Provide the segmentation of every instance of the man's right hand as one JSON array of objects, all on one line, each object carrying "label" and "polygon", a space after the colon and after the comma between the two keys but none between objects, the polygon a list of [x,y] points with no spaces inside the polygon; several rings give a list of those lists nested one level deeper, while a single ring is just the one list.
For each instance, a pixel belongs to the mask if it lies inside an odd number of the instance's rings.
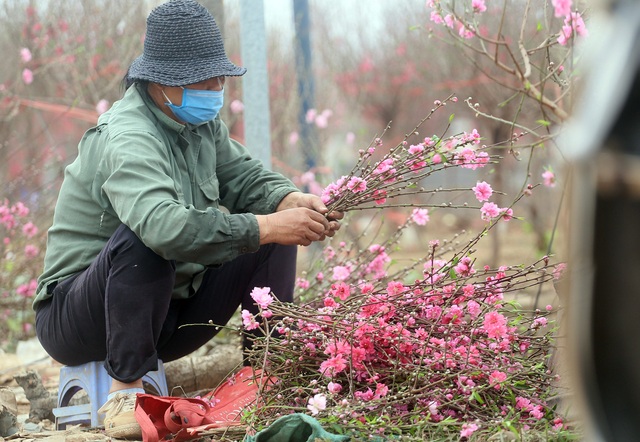
[{"label": "man's right hand", "polygon": [[302,207],[298,207],[279,211],[268,215],[256,215],[260,231],[260,244],[276,243],[284,245],[301,245],[306,246],[315,241],[321,241],[325,239],[325,232],[329,230],[329,222],[324,215],[311,209]]}]

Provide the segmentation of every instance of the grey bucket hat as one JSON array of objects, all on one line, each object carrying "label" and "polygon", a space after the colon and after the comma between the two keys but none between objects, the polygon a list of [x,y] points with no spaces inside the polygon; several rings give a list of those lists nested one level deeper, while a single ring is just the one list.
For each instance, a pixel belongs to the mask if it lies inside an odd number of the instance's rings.
[{"label": "grey bucket hat", "polygon": [[226,55],[220,31],[213,17],[206,8],[193,0],[171,0],[152,10],[147,19],[147,28],[145,37],[143,54],[132,63],[127,74],[128,78],[146,80],[169,86],[182,86],[195,83],[218,76],[240,76],[246,73],[246,68],[237,66],[230,61]]}]

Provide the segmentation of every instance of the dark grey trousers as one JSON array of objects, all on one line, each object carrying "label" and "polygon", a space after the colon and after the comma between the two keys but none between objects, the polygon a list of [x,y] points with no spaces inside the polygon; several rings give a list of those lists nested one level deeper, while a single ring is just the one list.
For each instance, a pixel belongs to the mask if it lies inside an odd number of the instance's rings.
[{"label": "dark grey trousers", "polygon": [[297,247],[272,244],[263,246],[255,253],[245,254],[219,267],[207,269],[201,286],[193,296],[187,299],[172,299],[171,295],[175,277],[175,264],[160,257],[142,243],[130,229],[123,225],[115,232],[102,251],[88,269],[62,281],[53,290],[53,297],[39,304],[36,314],[36,327],[38,338],[47,352],[57,361],[66,365],[77,365],[92,361],[104,361],[108,374],[121,382],[131,382],[142,377],[148,371],[157,369],[158,357],[166,362],[185,356],[208,342],[218,332],[215,327],[203,325],[178,328],[185,324],[226,324],[240,305],[254,313],[258,311],[249,295],[254,287],[270,287],[279,300],[291,302],[293,298]]}]

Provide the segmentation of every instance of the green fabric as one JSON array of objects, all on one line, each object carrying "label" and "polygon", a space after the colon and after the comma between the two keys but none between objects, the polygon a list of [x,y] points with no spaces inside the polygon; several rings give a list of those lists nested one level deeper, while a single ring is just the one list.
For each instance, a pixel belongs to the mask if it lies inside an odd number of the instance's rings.
[{"label": "green fabric", "polygon": [[350,437],[346,435],[338,435],[330,433],[323,429],[319,422],[314,418],[305,414],[298,413],[284,416],[276,420],[272,425],[253,436],[246,436],[243,442],[302,442],[333,441],[338,442],[348,440]]},{"label": "green fabric", "polygon": [[[140,85],[128,89],[124,96],[99,118],[97,126],[87,131],[79,144],[77,159],[67,167],[48,237],[44,271],[40,277],[34,306],[48,296],[47,285],[87,268],[119,225],[123,223],[132,229],[145,244],[163,258],[176,261],[177,269],[173,298],[185,298],[197,291],[205,268],[227,262],[244,253],[256,251],[259,247],[259,230],[255,214],[272,213],[285,195],[298,190],[290,181],[279,174],[264,169],[260,161],[252,158],[245,147],[229,138],[228,129],[218,116],[213,122],[198,126],[180,124],[167,116],[155,105]],[[223,205],[228,211],[220,210]]]}]

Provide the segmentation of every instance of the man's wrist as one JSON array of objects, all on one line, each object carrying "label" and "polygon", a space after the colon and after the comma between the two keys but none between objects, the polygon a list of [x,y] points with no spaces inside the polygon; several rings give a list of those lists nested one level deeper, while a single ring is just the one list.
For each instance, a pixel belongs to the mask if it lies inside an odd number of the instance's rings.
[{"label": "man's wrist", "polygon": [[302,194],[301,192],[291,192],[285,196],[277,206],[276,211],[279,211],[293,208],[298,207],[298,203],[299,199]]}]

